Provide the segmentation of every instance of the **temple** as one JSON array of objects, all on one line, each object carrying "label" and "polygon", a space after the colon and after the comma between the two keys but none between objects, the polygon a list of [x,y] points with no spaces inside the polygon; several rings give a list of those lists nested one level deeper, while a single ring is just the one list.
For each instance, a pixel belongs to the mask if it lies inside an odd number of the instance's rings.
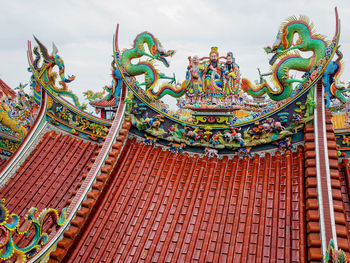
[{"label": "temple", "polygon": [[[281,24],[276,39],[269,40],[274,45],[265,47],[272,71],[260,74],[255,82],[244,77],[234,51],[208,46],[208,54],[190,54],[184,64],[185,79],[177,83],[175,75],[167,76],[161,72],[175,52],[164,48],[159,40],[147,30],[137,35],[131,47],[118,47],[118,24],[113,42],[112,81],[102,89],[83,93],[100,117],[86,113],[86,107],[68,87],[76,76],[68,74],[63,60],[54,44],[52,51],[36,38],[34,47],[29,40],[27,55],[31,77],[28,84],[20,84],[14,92],[0,79],[1,104],[0,114],[0,259],[4,262],[284,262],[350,262],[350,100],[350,87],[342,81],[343,56],[340,49],[340,20],[335,8],[335,34],[330,38],[319,35],[305,16],[289,18]],[[177,108],[169,107],[167,100],[169,96],[177,99]]]}]

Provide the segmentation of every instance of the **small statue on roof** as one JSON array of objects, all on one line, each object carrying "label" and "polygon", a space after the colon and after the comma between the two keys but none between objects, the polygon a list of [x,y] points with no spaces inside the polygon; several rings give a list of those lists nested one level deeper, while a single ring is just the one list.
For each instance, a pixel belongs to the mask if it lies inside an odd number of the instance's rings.
[{"label": "small statue on roof", "polygon": [[221,79],[222,79],[222,74],[223,66],[219,61],[219,57],[218,48],[216,47],[212,47],[210,52],[209,55],[209,61],[205,62],[204,65],[203,75],[204,81],[204,91],[206,94],[207,101],[212,103],[213,104],[218,104],[220,101],[221,96],[222,98],[222,87],[223,87]]},{"label": "small statue on roof", "polygon": [[[198,56],[194,56],[193,58],[189,57],[189,65],[187,69],[186,79],[181,86],[186,87],[186,105],[195,105],[195,107],[202,107],[206,105],[226,105],[241,104],[242,99],[240,92],[240,78],[239,67],[236,63],[232,52],[228,52],[226,57],[219,57],[218,47],[212,47],[209,54],[209,57],[198,58]],[[219,59],[226,60],[226,63],[220,63]]]},{"label": "small statue on roof", "polygon": [[232,52],[228,52],[226,58],[226,63],[224,64],[223,77],[223,86],[224,100],[226,104],[233,104],[231,103],[239,104],[240,99],[241,97],[239,85],[240,83],[240,77],[239,66],[235,63],[235,59]]},{"label": "small statue on roof", "polygon": [[186,102],[189,104],[193,105],[197,103],[201,103],[202,99],[204,99],[203,83],[202,78],[202,72],[203,70],[198,56],[196,54],[192,59],[189,56],[190,65],[189,63],[188,69],[186,75],[186,81],[188,81],[188,85],[186,93]]}]

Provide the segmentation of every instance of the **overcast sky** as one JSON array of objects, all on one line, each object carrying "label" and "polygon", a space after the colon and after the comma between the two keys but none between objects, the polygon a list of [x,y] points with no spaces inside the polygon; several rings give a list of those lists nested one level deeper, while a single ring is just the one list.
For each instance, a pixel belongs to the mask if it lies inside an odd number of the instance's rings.
[{"label": "overcast sky", "polygon": [[279,0],[211,1],[189,0],[157,0],[143,1],[119,0],[99,1],[95,0],[85,1],[24,1],[0,0],[1,15],[0,20],[0,77],[13,88],[20,82],[27,83],[31,75],[27,72],[28,64],[26,54],[28,40],[33,41],[32,35],[37,36],[51,51],[53,41],[58,48],[59,54],[64,60],[66,67],[66,74],[73,74],[77,77],[69,86],[80,98],[83,91],[90,89],[101,92],[103,86],[111,84],[110,65],[112,58],[112,46],[113,34],[118,23],[120,24],[119,42],[120,48],[130,48],[135,36],[139,33],[147,30],[155,35],[166,49],[173,49],[177,52],[170,60],[170,68],[162,72],[175,72],[178,81],[183,81],[188,61],[186,57],[196,55],[207,56],[211,46],[217,46],[221,55],[225,55],[228,51],[232,51],[241,70],[241,75],[253,81],[258,78],[257,66],[264,72],[269,72],[268,57],[262,48],[273,44],[280,24],[288,17],[302,14],[308,16],[315,26],[316,31],[331,40],[335,31],[335,20],[334,7],[337,6],[341,22],[341,50],[344,54],[345,70],[340,80],[350,82],[350,0],[295,0],[291,1]]}]

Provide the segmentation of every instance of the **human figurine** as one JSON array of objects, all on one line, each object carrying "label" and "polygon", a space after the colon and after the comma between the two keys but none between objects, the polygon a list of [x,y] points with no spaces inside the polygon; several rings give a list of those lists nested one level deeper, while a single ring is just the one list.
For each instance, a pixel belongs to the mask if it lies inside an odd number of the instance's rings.
[{"label": "human figurine", "polygon": [[195,56],[191,59],[189,56],[190,63],[187,70],[186,77],[186,81],[188,84],[187,93],[186,91],[187,102],[188,104],[193,105],[197,103],[200,103],[204,94],[203,90],[202,75],[202,71],[199,58],[198,56]]},{"label": "human figurine", "polygon": [[232,103],[238,104],[240,99],[239,87],[240,75],[239,70],[239,66],[235,63],[235,59],[232,52],[228,52],[226,58],[226,62],[224,66],[223,75],[223,81],[224,85],[223,90],[225,103],[228,104],[234,104]]},{"label": "human figurine", "polygon": [[222,96],[222,84],[221,80],[222,68],[223,70],[222,65],[219,64],[219,57],[218,48],[216,47],[212,47],[210,52],[209,55],[209,62],[207,62],[204,66],[203,74],[204,82],[204,91],[206,95],[207,100],[213,104],[218,104],[219,101]]}]

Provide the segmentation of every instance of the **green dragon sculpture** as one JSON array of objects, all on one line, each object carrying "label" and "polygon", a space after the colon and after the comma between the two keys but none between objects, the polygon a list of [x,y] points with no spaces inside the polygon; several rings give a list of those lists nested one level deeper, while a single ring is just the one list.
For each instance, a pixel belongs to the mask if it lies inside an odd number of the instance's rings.
[{"label": "green dragon sculpture", "polygon": [[[168,77],[161,73],[159,73],[155,67],[153,60],[157,60],[163,63],[165,67],[169,67],[169,64],[165,58],[171,56],[176,52],[172,50],[165,51],[158,39],[148,32],[144,32],[137,35],[134,41],[133,47],[122,52],[120,61],[129,76],[134,76],[145,75],[145,81],[142,83],[135,83],[139,86],[145,86],[146,94],[149,98],[154,100],[159,99],[166,95],[169,95],[175,97],[181,97],[185,92],[184,88],[173,85],[175,82],[175,77]],[[156,85],[160,79],[171,79],[169,83],[162,84],[156,92],[155,89]],[[143,56],[148,56],[150,59],[146,61],[140,61],[136,64],[131,63],[132,59],[139,58]],[[150,54],[146,52],[145,47],[145,43],[150,51]]]},{"label": "green dragon sculpture", "polygon": [[[54,226],[62,226],[66,221],[66,207],[62,211],[60,215],[56,209],[51,208],[43,209],[39,215],[37,208],[31,207],[26,218],[27,223],[23,224],[20,220],[20,217],[16,214],[10,214],[8,210],[4,205],[6,199],[0,199],[0,230],[1,234],[0,245],[0,259],[7,262],[25,262],[36,254],[40,249],[44,245],[49,241],[49,235],[43,229],[44,225],[51,221]],[[30,234],[31,242],[25,247],[17,245],[14,238],[15,235],[24,236],[28,236]]]},{"label": "green dragon sculpture", "polygon": [[83,92],[83,94],[88,100],[93,102],[95,101],[99,101],[103,99],[106,92],[106,87],[107,86],[103,87],[103,91],[99,92],[95,92],[91,90],[87,90],[86,92]]},{"label": "green dragon sculpture", "polygon": [[[35,70],[39,73],[39,76],[45,85],[50,91],[62,96],[70,97],[73,101],[76,107],[82,110],[85,110],[87,106],[86,104],[80,104],[78,98],[72,91],[68,90],[67,83],[69,83],[75,79],[75,75],[65,77],[65,68],[63,60],[58,54],[58,48],[53,44],[53,50],[50,56],[47,49],[36,37],[34,37],[39,47],[35,47],[33,51],[36,57],[33,66]],[[56,87],[56,83],[57,73],[52,71],[55,65],[59,68],[60,81],[59,82],[61,88]],[[41,67],[37,67],[41,57],[38,50],[39,48],[43,58],[43,64]]]},{"label": "green dragon sculpture", "polygon": [[[270,59],[270,64],[272,68],[272,79],[276,86],[276,88],[272,89],[266,81],[254,87],[248,79],[242,78],[242,88],[249,94],[256,97],[266,93],[272,100],[280,101],[289,97],[293,90],[293,83],[296,82],[303,83],[309,78],[305,77],[301,79],[294,79],[288,74],[292,70],[308,72],[319,64],[326,56],[327,44],[323,36],[313,33],[313,26],[305,16],[300,16],[300,18],[292,17],[282,24],[275,43],[272,47],[266,47],[265,50],[268,53],[272,53],[275,55]],[[303,58],[297,51],[312,51],[313,55],[309,58]],[[293,43],[293,39],[296,32],[299,37],[296,43]]]}]

